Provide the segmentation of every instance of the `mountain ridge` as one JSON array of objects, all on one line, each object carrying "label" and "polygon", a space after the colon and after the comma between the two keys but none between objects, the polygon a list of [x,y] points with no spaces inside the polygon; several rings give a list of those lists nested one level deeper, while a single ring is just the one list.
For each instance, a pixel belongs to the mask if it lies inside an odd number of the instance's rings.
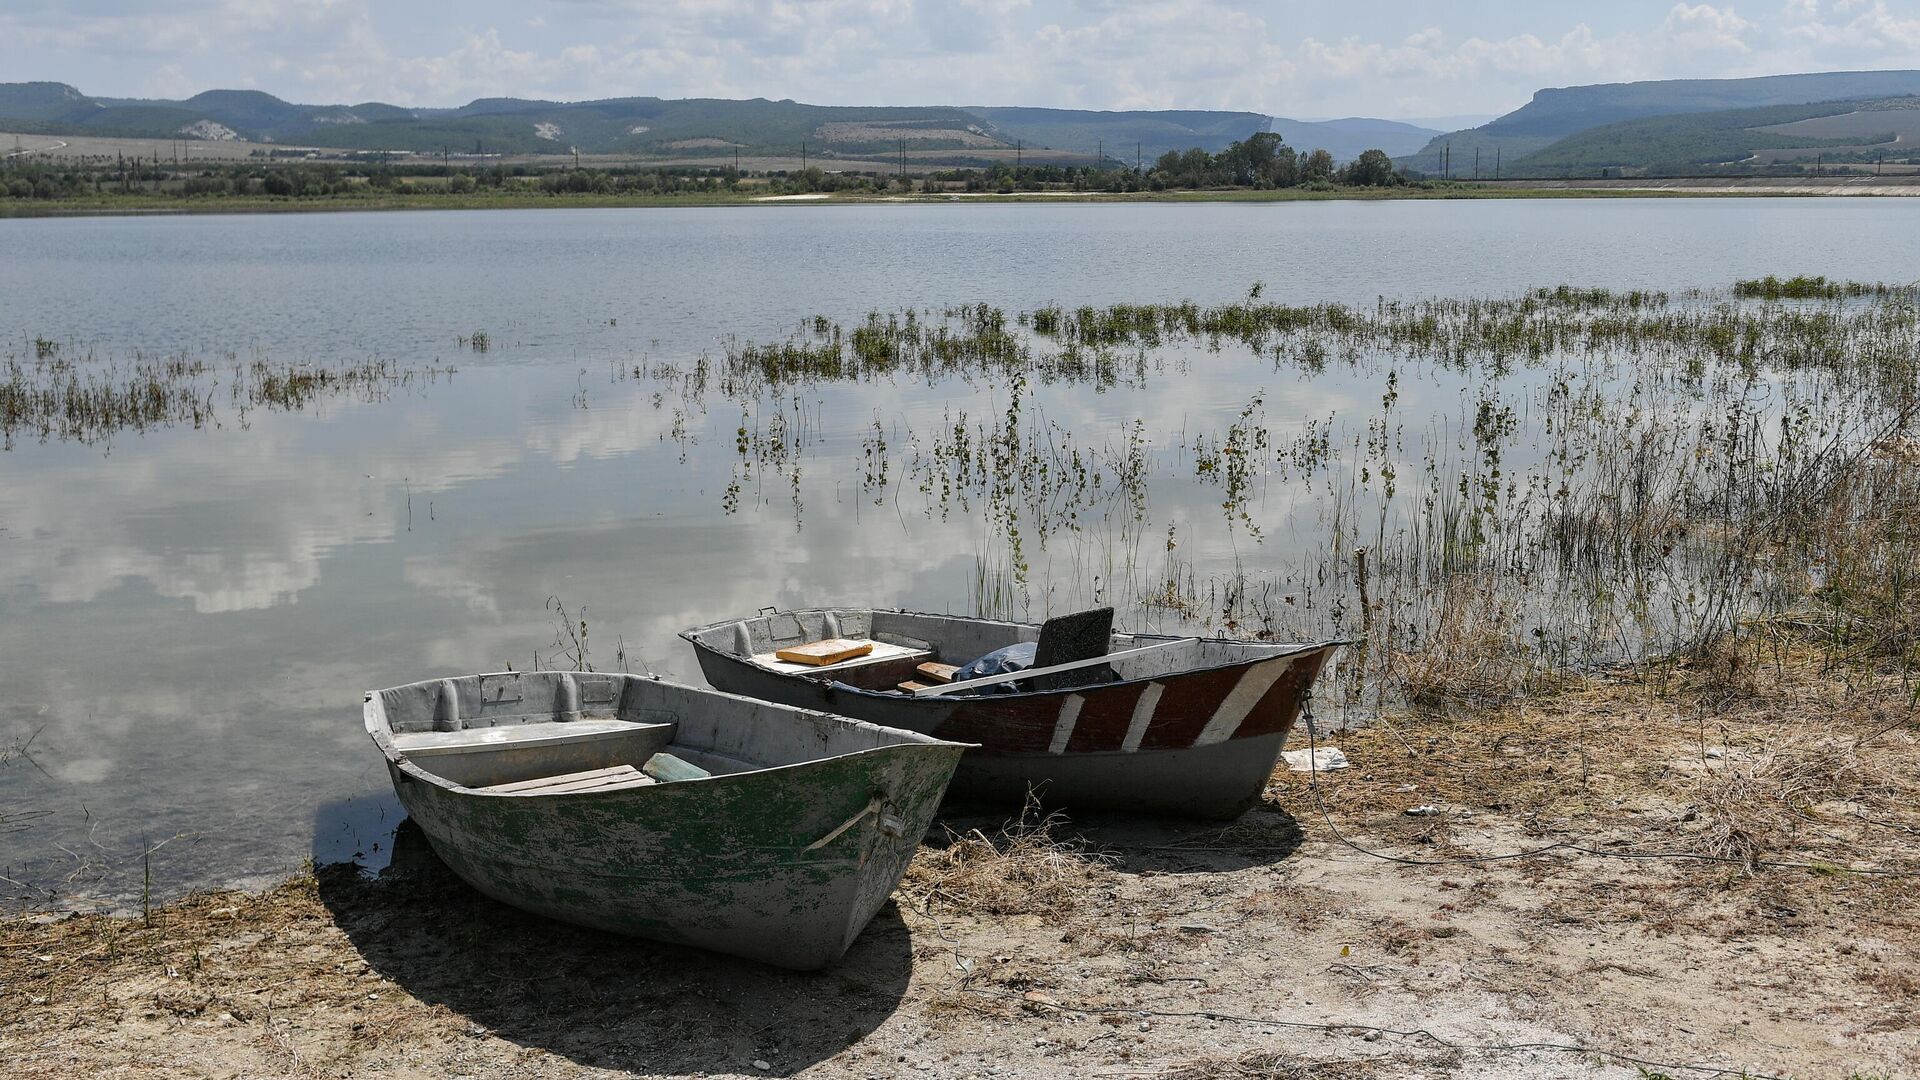
[{"label": "mountain ridge", "polygon": [[788,100],[626,97],[569,102],[504,97],[478,98],[459,106],[409,108],[375,101],[352,105],[292,103],[264,91],[213,89],[180,100],[90,97],[67,83],[0,83],[0,127],[44,133],[172,138],[212,136],[260,143],[372,151],[514,153],[618,153],[661,157],[735,150],[793,155],[803,146],[823,157],[892,154],[904,147],[918,158],[986,156],[1047,148],[1090,156],[1103,147],[1114,160],[1200,147],[1214,153],[1259,131],[1275,130],[1300,151],[1323,148],[1344,161],[1374,147],[1398,154],[1415,150],[1437,132],[1396,121],[1360,117],[1308,122],[1258,113],[1215,110],[1085,110],[1016,106],[818,106]]},{"label": "mountain ridge", "polygon": [[1442,151],[1451,144],[1453,177],[1469,176],[1476,150],[1480,154],[1482,174],[1490,176],[1496,156],[1504,173],[1508,166],[1523,167],[1528,158],[1563,140],[1597,128],[1665,117],[1780,106],[1895,98],[1920,94],[1920,70],[1892,69],[1888,70],[1793,73],[1737,79],[1678,79],[1541,88],[1528,103],[1483,125],[1439,135],[1417,152],[1397,158],[1397,165],[1433,175],[1442,171]]}]

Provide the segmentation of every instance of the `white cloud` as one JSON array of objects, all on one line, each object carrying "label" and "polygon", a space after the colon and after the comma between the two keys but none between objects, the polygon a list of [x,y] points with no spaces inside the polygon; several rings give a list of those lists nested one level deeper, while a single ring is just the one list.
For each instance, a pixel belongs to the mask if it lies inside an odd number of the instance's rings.
[{"label": "white cloud", "polygon": [[1671,45],[1684,48],[1707,49],[1723,49],[1741,52],[1749,51],[1746,36],[1756,30],[1755,24],[1743,19],[1730,7],[1723,9],[1705,3],[1690,5],[1683,2],[1675,5],[1662,25],[1662,34]]},{"label": "white cloud", "polygon": [[1816,55],[1845,54],[1867,57],[1886,56],[1911,58],[1920,48],[1920,14],[1902,18],[1892,13],[1884,2],[1872,2],[1839,0],[1825,5],[1830,14],[1822,15],[1820,0],[1800,0],[1789,9],[1799,14],[1799,20],[1788,27],[1787,36],[1813,50]]},{"label": "white cloud", "polygon": [[1603,9],[1565,3],[1436,9],[1369,0],[1339,6],[1243,0],[1177,0],[1148,4],[1055,0],[549,0],[531,5],[482,0],[444,14],[355,0],[190,0],[116,12],[109,2],[73,14],[67,5],[28,0],[0,14],[0,70],[71,81],[95,93],[175,95],[206,87],[252,85],[311,102],[385,100],[404,105],[446,105],[493,94],[578,99],[618,95],[787,97],[826,104],[880,103],[1029,104],[1106,108],[1228,108],[1296,115],[1510,108],[1542,86],[1643,78],[1726,77],[1818,69],[1920,66],[1920,15],[1885,0],[1792,0],[1773,6],[1632,0]]}]

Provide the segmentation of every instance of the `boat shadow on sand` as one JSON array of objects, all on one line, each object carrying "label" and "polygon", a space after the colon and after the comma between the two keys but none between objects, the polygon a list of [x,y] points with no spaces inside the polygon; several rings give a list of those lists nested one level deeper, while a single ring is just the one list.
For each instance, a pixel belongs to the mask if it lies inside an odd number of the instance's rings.
[{"label": "boat shadow on sand", "polygon": [[1116,818],[1089,819],[1082,828],[1089,840],[1101,849],[1119,856],[1112,868],[1123,873],[1184,874],[1222,873],[1276,865],[1292,859],[1305,837],[1302,828],[1290,813],[1264,803],[1231,822],[1170,822],[1164,819]]},{"label": "boat shadow on sand", "polygon": [[374,876],[348,862],[319,869],[320,898],[370,967],[424,1003],[443,1005],[491,1035],[558,1054],[584,1065],[660,1075],[728,1071],[788,1076],[858,1043],[896,1010],[907,989],[912,966],[910,934],[893,903],[886,904],[839,962],[819,973],[796,973],[703,951],[620,937],[534,916],[489,899],[460,881],[435,855],[415,824],[402,821],[392,840],[392,863]]}]

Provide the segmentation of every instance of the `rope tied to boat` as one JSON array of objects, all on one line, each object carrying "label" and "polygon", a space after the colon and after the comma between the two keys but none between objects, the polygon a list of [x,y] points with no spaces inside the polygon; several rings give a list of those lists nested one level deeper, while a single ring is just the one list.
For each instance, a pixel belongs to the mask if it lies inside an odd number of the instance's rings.
[{"label": "rope tied to boat", "polygon": [[818,840],[804,848],[802,852],[812,852],[825,846],[846,832],[870,814],[879,813],[884,801],[884,795],[876,794],[866,807]]}]

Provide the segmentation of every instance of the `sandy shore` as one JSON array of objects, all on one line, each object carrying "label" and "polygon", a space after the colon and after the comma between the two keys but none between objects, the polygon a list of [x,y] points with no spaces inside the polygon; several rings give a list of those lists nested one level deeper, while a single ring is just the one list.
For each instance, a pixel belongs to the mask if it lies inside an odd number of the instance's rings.
[{"label": "sandy shore", "polygon": [[1591,180],[1543,180],[1479,181],[1483,185],[1497,189],[1509,187],[1531,191],[1566,191],[1821,196],[1870,196],[1887,197],[1920,196],[1920,174],[1877,176],[1862,174],[1830,177],[1757,177]]},{"label": "sandy shore", "polygon": [[609,937],[522,915],[467,890],[403,827],[393,868],[376,879],[336,866],[261,893],[204,894],[133,919],[35,914],[0,922],[0,1048],[10,1077],[587,1077],[724,1075],[850,1077],[1899,1077],[1920,1073],[1920,916],[1909,899],[1920,869],[1920,731],[1912,691],[1895,676],[1832,673],[1806,655],[1755,652],[1641,677],[1591,680],[1533,700],[1398,717],[1337,738],[1354,767],[1320,775],[1276,773],[1265,805],[1230,826],[1104,818],[1007,828],[1003,820],[952,818],[936,828],[898,893],[837,968],[802,976],[687,950]]}]

